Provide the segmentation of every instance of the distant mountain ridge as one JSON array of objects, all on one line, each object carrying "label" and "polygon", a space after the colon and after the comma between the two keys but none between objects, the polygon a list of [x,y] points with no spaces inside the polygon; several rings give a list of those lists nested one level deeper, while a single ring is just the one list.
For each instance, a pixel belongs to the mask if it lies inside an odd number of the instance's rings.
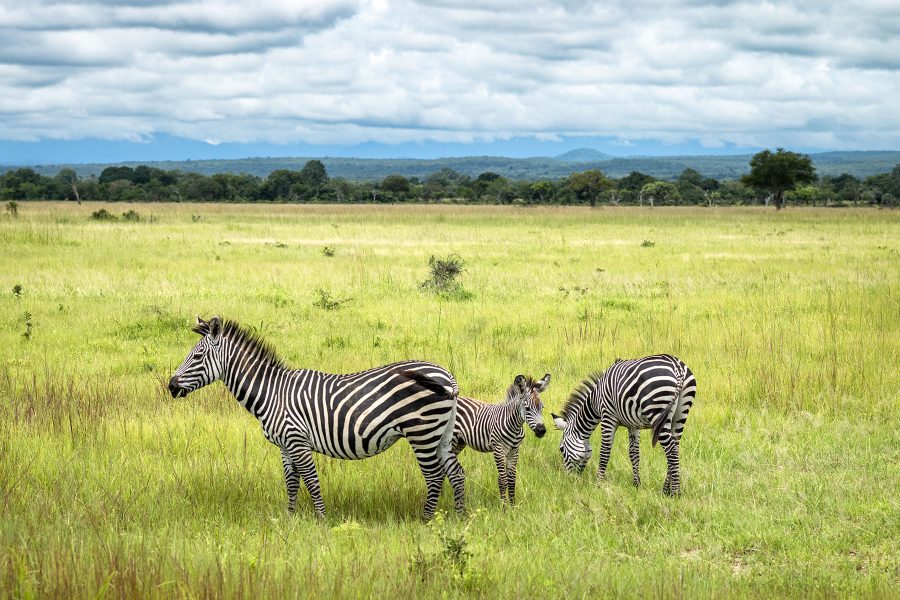
[{"label": "distant mountain ridge", "polygon": [[[514,158],[490,156],[456,157],[436,159],[369,159],[326,157],[254,158],[174,161],[153,161],[95,164],[24,165],[43,175],[55,175],[63,167],[72,166],[81,178],[99,174],[105,167],[124,165],[133,167],[142,164],[168,170],[178,170],[209,175],[220,173],[245,173],[265,177],[277,169],[300,170],[307,161],[317,159],[323,162],[329,175],[356,181],[381,179],[388,175],[395,174],[422,179],[443,169],[449,169],[473,177],[485,172],[493,172],[511,179],[530,180],[563,178],[574,173],[597,168],[610,177],[619,178],[637,171],[662,179],[674,180],[686,168],[695,169],[704,176],[722,180],[735,179],[748,172],[751,155],[725,155],[634,157],[611,157],[592,149],[577,149],[555,157]],[[900,161],[900,151],[836,151],[810,154],[819,175],[832,176],[848,173],[860,178],[891,171]],[[19,167],[7,166],[0,169],[3,173]]]},{"label": "distant mountain ridge", "polygon": [[554,157],[555,159],[569,162],[587,162],[608,160],[614,158],[613,156],[590,148],[578,148],[556,156]]}]

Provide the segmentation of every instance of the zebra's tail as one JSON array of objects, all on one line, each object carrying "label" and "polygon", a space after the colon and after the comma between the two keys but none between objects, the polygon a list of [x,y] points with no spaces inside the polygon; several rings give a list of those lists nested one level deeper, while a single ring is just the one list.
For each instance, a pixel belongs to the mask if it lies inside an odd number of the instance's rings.
[{"label": "zebra's tail", "polygon": [[676,383],[674,396],[664,410],[660,412],[656,419],[652,424],[652,445],[655,446],[663,429],[665,424],[671,420],[673,411],[675,411],[680,397],[683,391],[686,377],[686,367],[680,365],[676,363],[675,368],[675,375]]},{"label": "zebra's tail", "polygon": [[441,435],[438,452],[441,462],[444,463],[450,450],[457,412],[457,401],[459,394],[459,388],[455,379],[448,372],[449,378],[449,383],[445,385],[426,375],[415,371],[404,371],[400,375],[412,380],[421,387],[430,391],[438,397],[452,400],[452,406],[450,418],[444,430]]}]

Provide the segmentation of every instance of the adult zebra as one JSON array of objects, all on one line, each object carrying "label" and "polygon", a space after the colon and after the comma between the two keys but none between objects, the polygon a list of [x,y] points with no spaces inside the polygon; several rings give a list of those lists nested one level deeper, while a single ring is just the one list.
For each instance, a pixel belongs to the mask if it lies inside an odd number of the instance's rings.
[{"label": "adult zebra", "polygon": [[683,361],[671,355],[661,354],[633,360],[618,360],[605,372],[590,376],[573,393],[565,405],[562,416],[552,414],[556,426],[564,431],[560,447],[565,467],[569,471],[582,472],[591,455],[590,436],[599,424],[601,429],[601,445],[598,479],[604,480],[616,429],[622,425],[629,429],[629,452],[632,464],[634,485],[639,485],[639,430],[650,428],[653,432],[653,445],[659,442],[664,450],[668,466],[663,492],[668,495],[680,494],[679,445],[684,425],[696,394],[696,381],[692,372]]},{"label": "adult zebra", "polygon": [[318,517],[324,517],[325,511],[312,453],[317,452],[334,458],[359,459],[370,457],[387,449],[402,436],[410,445],[425,479],[427,490],[424,512],[426,520],[433,517],[445,475],[452,484],[457,512],[464,509],[464,475],[456,456],[449,451],[454,425],[458,392],[457,382],[448,371],[432,363],[413,361],[401,362],[347,375],[330,374],[308,369],[289,370],[265,341],[235,322],[214,317],[208,323],[198,317],[194,331],[203,336],[170,380],[168,387],[173,397],[181,397],[220,378],[242,406],[259,420],[266,438],[281,449],[289,511],[294,512],[301,477],[311,497]]}]

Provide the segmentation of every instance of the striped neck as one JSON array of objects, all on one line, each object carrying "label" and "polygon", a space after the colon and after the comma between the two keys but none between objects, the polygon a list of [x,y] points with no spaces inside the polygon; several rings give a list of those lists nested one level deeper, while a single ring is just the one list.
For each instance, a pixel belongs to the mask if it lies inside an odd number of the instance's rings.
[{"label": "striped neck", "polygon": [[599,424],[601,417],[601,403],[602,373],[592,380],[586,380],[579,389],[575,392],[566,405],[563,414],[571,429],[580,439],[588,439]]},{"label": "striped neck", "polygon": [[284,375],[288,370],[269,347],[257,338],[233,332],[229,336],[227,330],[223,335],[223,367],[222,380],[240,404],[252,414],[258,417],[261,397],[273,388],[272,384],[282,380]]},{"label": "striped neck", "polygon": [[499,414],[502,422],[514,429],[521,428],[524,424],[525,420],[519,409],[517,398],[510,398],[500,405]]}]

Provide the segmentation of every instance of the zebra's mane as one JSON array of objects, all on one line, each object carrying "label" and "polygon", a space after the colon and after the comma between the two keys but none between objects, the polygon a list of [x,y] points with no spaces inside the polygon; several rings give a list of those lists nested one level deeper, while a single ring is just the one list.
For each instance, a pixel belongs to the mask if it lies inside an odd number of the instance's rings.
[{"label": "zebra's mane", "polygon": [[223,335],[227,335],[230,340],[235,344],[245,349],[258,349],[260,352],[260,357],[265,360],[278,367],[287,368],[282,358],[277,353],[270,343],[263,339],[259,332],[245,327],[234,321],[226,320],[223,323]]},{"label": "zebra's mane", "polygon": [[[506,393],[505,402],[511,402],[517,397],[518,393],[518,389],[514,381],[508,388]],[[534,379],[530,376],[526,376],[526,391],[532,388],[534,384]]]},{"label": "zebra's mane", "polygon": [[562,408],[562,416],[567,420],[571,419],[581,408],[599,384],[605,373],[604,371],[598,371],[591,374],[579,384],[577,388],[572,393]]}]

